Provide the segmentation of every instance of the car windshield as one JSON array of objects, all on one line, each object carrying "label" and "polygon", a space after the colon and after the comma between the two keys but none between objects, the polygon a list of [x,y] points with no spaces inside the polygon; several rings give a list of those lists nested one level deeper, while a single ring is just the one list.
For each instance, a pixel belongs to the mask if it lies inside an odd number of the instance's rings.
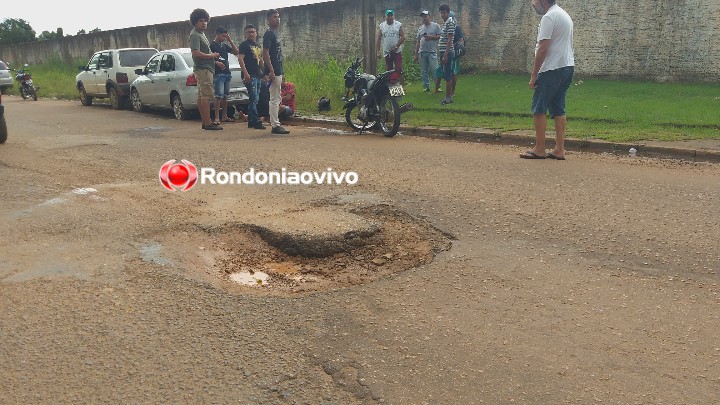
[{"label": "car windshield", "polygon": [[134,50],[123,50],[119,51],[119,60],[121,66],[144,66],[148,61],[157,51],[153,49],[136,49]]},{"label": "car windshield", "polygon": [[6,64],[4,62],[0,61],[0,70],[8,70],[8,68]]}]

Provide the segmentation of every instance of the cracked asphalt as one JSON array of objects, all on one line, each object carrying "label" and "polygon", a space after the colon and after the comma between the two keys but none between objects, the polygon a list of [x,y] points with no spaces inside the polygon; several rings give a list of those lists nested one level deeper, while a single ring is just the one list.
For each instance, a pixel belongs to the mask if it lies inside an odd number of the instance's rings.
[{"label": "cracked asphalt", "polygon": [[[77,101],[24,101],[3,96],[10,136],[0,155],[0,403],[118,403],[409,404],[592,404],[710,404],[720,398],[720,288],[720,165],[569,151],[566,161],[518,159],[525,147],[439,140],[403,135],[394,138],[292,125],[289,137],[230,124],[222,131],[201,131],[199,121],[178,122],[166,114],[115,111],[106,105],[83,107]],[[217,277],[213,247],[185,232],[286,218],[291,229],[301,212],[328,209],[319,202],[356,200],[394,209],[431,226],[452,240],[451,246],[420,266],[304,294],[269,294],[261,287],[243,287]],[[199,166],[228,170],[289,168],[321,171],[329,168],[359,173],[357,185],[271,186],[197,186],[186,193],[166,191],[158,181],[158,169],[169,159],[186,159]]]}]

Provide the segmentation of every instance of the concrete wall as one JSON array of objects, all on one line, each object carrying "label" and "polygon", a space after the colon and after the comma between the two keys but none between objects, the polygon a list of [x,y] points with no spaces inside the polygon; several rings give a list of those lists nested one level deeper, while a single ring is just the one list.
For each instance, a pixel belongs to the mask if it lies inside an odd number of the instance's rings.
[{"label": "concrete wall", "polygon": [[[559,4],[569,12],[575,23],[576,74],[580,76],[599,76],[633,78],[648,78],[663,81],[679,80],[720,81],[720,0],[678,0],[659,2],[652,0],[558,0]],[[532,61],[538,18],[534,14],[529,0],[458,0],[448,1],[469,39],[469,52],[462,64],[472,64],[482,70],[517,72],[528,72]],[[326,54],[341,59],[360,56],[362,47],[362,25],[361,0],[337,0],[323,3],[281,9],[281,36],[285,56],[324,60]],[[187,46],[187,37],[191,27],[188,21],[123,29],[69,37],[61,39],[0,47],[0,59],[15,63],[41,63],[58,57],[68,63],[78,59],[85,59],[97,50],[118,47],[154,47],[161,49]],[[434,21],[441,22],[437,9],[440,1],[410,0],[365,0],[375,5],[375,23],[383,22],[383,9],[394,8],[397,19],[404,24],[406,34],[413,37],[420,24],[419,11],[426,9],[431,11]],[[266,28],[265,12],[212,17],[209,26],[210,34],[218,24],[225,26],[234,38],[242,39],[242,27],[249,23],[255,24],[262,35]]]}]

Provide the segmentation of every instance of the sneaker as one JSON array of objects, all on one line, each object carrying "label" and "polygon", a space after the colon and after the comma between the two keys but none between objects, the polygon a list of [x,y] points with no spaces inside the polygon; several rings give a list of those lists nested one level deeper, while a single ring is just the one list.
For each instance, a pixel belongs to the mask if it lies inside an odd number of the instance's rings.
[{"label": "sneaker", "polygon": [[258,129],[262,130],[267,128],[260,122],[257,122],[253,127],[254,129]]},{"label": "sneaker", "polygon": [[441,102],[442,106],[443,105],[454,103],[453,102],[452,98],[446,97]]},{"label": "sneaker", "polygon": [[204,125],[203,123],[202,128],[204,130],[223,130],[223,128],[221,126],[213,124],[209,125]]},{"label": "sneaker", "polygon": [[271,133],[276,134],[289,134],[290,132],[290,131],[281,126],[277,126],[272,128]]}]

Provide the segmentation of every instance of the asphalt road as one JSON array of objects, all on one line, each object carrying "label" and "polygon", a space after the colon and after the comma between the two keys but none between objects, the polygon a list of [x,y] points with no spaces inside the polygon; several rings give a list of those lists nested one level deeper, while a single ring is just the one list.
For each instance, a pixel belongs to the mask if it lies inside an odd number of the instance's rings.
[{"label": "asphalt road", "polygon": [[[0,154],[0,403],[201,403],[584,404],[711,404],[720,399],[720,215],[720,165],[571,152],[566,161],[518,159],[523,148],[400,136],[394,138],[291,125],[291,134],[283,137],[229,123],[223,131],[200,131],[200,121],[180,122],[165,114],[116,111],[105,105],[82,107],[79,102],[42,100],[35,102],[3,96],[10,135]],[[359,177],[356,185],[198,185],[186,192],[165,190],[157,179],[160,166],[170,159],[186,159],[197,166],[226,170],[354,171]],[[255,231],[259,228],[319,238],[356,227],[381,230],[373,236],[356,236],[365,246],[321,260],[290,256],[265,243]],[[265,285],[242,286],[227,278],[232,271],[269,271]]]}]

